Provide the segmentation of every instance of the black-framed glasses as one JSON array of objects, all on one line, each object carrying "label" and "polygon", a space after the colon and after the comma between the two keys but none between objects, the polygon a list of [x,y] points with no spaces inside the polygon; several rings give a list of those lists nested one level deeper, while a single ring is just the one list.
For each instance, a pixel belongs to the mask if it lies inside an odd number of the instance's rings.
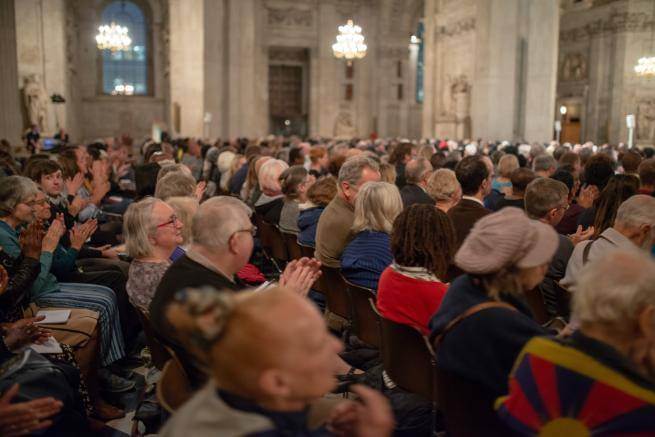
[{"label": "black-framed glasses", "polygon": [[156,226],[156,228],[159,228],[164,227],[169,225],[174,224],[179,221],[178,217],[174,214],[173,214],[170,219],[170,220],[164,223],[162,223]]}]

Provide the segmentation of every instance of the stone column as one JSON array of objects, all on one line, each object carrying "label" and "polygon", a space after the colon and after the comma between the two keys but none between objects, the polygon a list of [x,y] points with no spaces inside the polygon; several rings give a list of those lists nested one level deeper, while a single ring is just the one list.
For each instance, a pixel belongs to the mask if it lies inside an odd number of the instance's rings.
[{"label": "stone column", "polygon": [[[171,101],[172,105],[180,105],[180,122],[179,131],[175,131],[176,125],[172,123],[175,135],[203,137],[204,95],[204,5],[204,0],[169,0],[170,22],[170,69]],[[176,119],[173,113],[171,120]]]},{"label": "stone column", "polygon": [[555,113],[558,55],[559,28],[560,14],[558,2],[550,0],[532,0],[529,4],[529,14],[527,65],[525,85],[524,123],[523,138],[528,141],[545,141],[550,140],[552,136]]},{"label": "stone column", "polygon": [[492,140],[514,139],[514,130],[517,113],[517,95],[519,79],[517,68],[518,56],[518,32],[520,0],[488,0],[477,2],[476,25],[476,62],[472,88],[471,112],[472,116],[472,137],[479,137]]},{"label": "stone column", "polygon": [[19,143],[22,130],[20,95],[18,86],[17,57],[14,0],[1,0],[0,5],[0,56],[2,60],[0,64],[0,99],[3,103],[3,109],[0,113],[0,138],[5,138],[15,145]]}]

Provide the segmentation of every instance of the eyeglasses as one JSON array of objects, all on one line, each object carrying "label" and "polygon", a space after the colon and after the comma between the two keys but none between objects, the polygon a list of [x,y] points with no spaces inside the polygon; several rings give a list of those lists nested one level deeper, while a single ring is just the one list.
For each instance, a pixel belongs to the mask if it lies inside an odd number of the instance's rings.
[{"label": "eyeglasses", "polygon": [[256,236],[258,228],[255,226],[250,227],[252,228],[246,229],[241,229],[236,231],[235,233],[242,232],[248,232],[254,237]]},{"label": "eyeglasses", "polygon": [[179,222],[179,220],[177,216],[176,215],[172,215],[169,221],[166,222],[158,225],[157,224],[156,228],[159,228],[167,226]]},{"label": "eyeglasses", "polygon": [[44,199],[38,200],[33,200],[24,202],[20,202],[29,207],[33,207],[37,205],[43,205],[48,204],[48,201],[45,197]]}]

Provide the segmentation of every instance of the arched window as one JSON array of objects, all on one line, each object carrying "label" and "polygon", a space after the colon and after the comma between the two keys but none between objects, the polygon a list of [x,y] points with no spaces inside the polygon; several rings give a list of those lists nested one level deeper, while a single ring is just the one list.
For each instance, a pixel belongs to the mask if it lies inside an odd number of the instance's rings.
[{"label": "arched window", "polygon": [[102,93],[113,95],[145,95],[150,94],[148,67],[149,53],[150,48],[148,42],[148,27],[145,14],[142,8],[134,2],[121,0],[109,3],[102,12],[101,19],[101,24],[109,24],[113,22],[117,24],[128,28],[128,34],[132,41],[128,50],[121,50],[113,52],[106,50],[102,50]]},{"label": "arched window", "polygon": [[424,97],[424,27],[423,22],[419,22],[417,32],[417,37],[419,40],[418,54],[417,58],[416,79],[416,103],[423,103]]}]

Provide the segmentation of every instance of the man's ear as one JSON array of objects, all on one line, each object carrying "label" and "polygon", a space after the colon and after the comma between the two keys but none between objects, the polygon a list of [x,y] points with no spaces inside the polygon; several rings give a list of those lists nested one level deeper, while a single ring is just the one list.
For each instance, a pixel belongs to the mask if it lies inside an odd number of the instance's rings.
[{"label": "man's ear", "polygon": [[283,398],[288,397],[290,393],[290,389],[282,372],[276,369],[266,369],[260,373],[258,380],[258,387],[267,397],[276,398]]}]

